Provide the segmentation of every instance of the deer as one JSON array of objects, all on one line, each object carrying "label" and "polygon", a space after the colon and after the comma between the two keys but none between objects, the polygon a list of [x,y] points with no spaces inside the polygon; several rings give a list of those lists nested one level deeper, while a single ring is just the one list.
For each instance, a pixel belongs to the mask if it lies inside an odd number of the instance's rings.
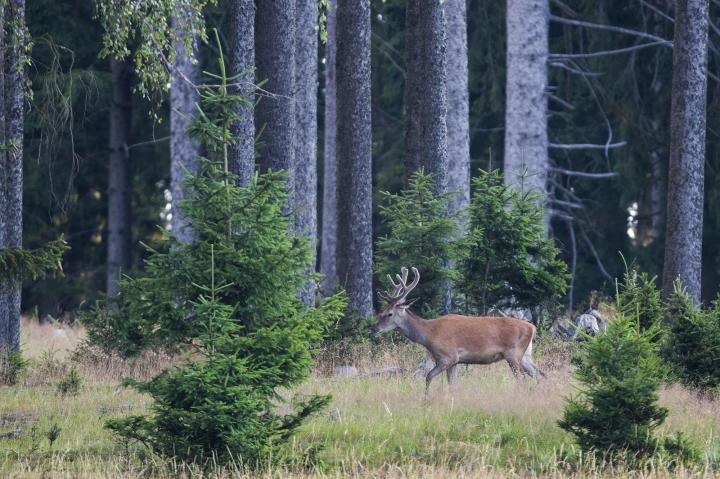
[{"label": "deer", "polygon": [[509,317],[480,317],[451,314],[428,320],[422,318],[409,309],[417,299],[407,301],[408,294],[419,284],[420,276],[418,269],[412,266],[414,277],[409,286],[407,282],[409,273],[407,268],[401,267],[401,274],[396,274],[396,281],[388,274],[390,282],[394,288],[394,293],[378,292],[379,297],[388,304],[377,316],[377,322],[372,328],[372,333],[377,336],[397,328],[408,339],[425,347],[436,365],[426,374],[424,400],[428,401],[431,382],[439,374],[446,371],[449,388],[453,390],[456,377],[457,364],[491,364],[505,359],[514,375],[519,381],[524,373],[532,378],[545,377],[532,360],[532,343],[536,333],[536,327],[529,322]]}]

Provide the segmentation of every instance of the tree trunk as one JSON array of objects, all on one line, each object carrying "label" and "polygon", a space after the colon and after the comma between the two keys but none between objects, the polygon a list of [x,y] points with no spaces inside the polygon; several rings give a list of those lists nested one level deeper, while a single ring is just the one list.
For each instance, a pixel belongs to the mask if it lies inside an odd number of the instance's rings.
[{"label": "tree trunk", "polygon": [[328,294],[334,290],[337,284],[336,267],[337,213],[336,134],[337,130],[336,117],[336,11],[336,0],[329,0],[326,25],[328,37],[325,48],[324,121],[323,197],[322,208],[322,226],[320,271],[323,276],[322,285],[322,291]]},{"label": "tree trunk", "polygon": [[[0,68],[4,70],[4,86],[2,110],[4,128],[3,141],[6,150],[1,154],[0,175],[2,181],[0,194],[1,238],[0,248],[7,247],[22,247],[23,158],[24,94],[25,73],[24,69],[25,41],[25,0],[10,0],[5,2],[4,21],[4,30],[0,33],[3,43],[5,59]],[[10,349],[15,351],[19,350],[19,328],[21,308],[21,278],[5,277],[0,279],[0,351]]]},{"label": "tree trunk", "polygon": [[446,44],[444,4],[436,0],[421,0],[421,19],[422,63],[421,74],[422,90],[428,93],[422,99],[422,161],[425,171],[432,174],[435,181],[437,194],[445,193],[447,186],[448,160],[448,140],[447,117],[448,111],[447,98],[447,51]]},{"label": "tree trunk", "polygon": [[548,165],[547,114],[547,77],[549,9],[548,0],[507,0],[507,53],[505,133],[504,150],[504,172],[506,184],[518,186],[522,183],[525,191],[533,191],[541,195],[544,204]]},{"label": "tree trunk", "polygon": [[185,33],[182,27],[183,23],[182,17],[176,17],[172,18],[177,38],[176,43],[178,54],[173,65],[173,78],[171,86],[170,103],[170,118],[171,138],[170,142],[171,172],[172,214],[171,226],[173,234],[180,242],[190,242],[193,238],[192,227],[188,224],[181,210],[178,205],[186,196],[183,185],[186,175],[185,170],[192,175],[199,171],[199,162],[200,146],[199,142],[188,134],[188,129],[197,112],[197,104],[199,100],[199,94],[194,84],[198,81],[199,73],[199,65],[186,53],[181,39]]},{"label": "tree trunk", "polygon": [[[317,126],[318,62],[318,32],[317,28],[318,8],[317,0],[295,0],[296,16],[295,71],[296,103],[295,174],[295,228],[296,234],[304,236],[309,240],[312,254],[312,272],[315,271],[317,240],[317,143],[318,139]],[[299,294],[308,306],[314,303],[315,291],[314,282],[310,282]]]},{"label": "tree trunk", "polygon": [[348,308],[350,316],[363,318],[371,316],[373,311],[372,292],[372,152],[371,133],[370,0],[338,0],[337,16],[337,178],[338,220],[337,269],[338,279],[348,294]]},{"label": "tree trunk", "polygon": [[[448,158],[448,91],[446,23],[444,9],[446,5],[436,0],[422,0],[418,2],[420,6],[420,25],[419,36],[415,36],[415,40],[421,42],[421,65],[417,72],[420,74],[421,90],[427,93],[421,98],[422,108],[421,120],[422,130],[422,163],[426,172],[432,174],[435,182],[435,191],[438,196],[447,192]],[[452,292],[450,282],[445,280],[441,286],[443,299],[442,312],[448,314],[452,307]]]},{"label": "tree trunk", "polygon": [[109,141],[110,157],[108,187],[108,237],[106,291],[108,295],[114,295],[119,291],[118,280],[121,274],[131,268],[131,211],[130,158],[128,149],[131,127],[131,69],[125,60],[111,59],[111,68],[113,91],[113,96],[110,115],[110,128]]},{"label": "tree trunk", "polygon": [[229,149],[229,168],[237,177],[237,185],[246,187],[255,170],[254,145],[255,136],[254,115],[254,95],[253,91],[255,78],[254,71],[254,28],[255,8],[253,0],[237,0],[229,2],[228,8],[229,26],[229,71],[231,76],[235,77],[232,81],[238,85],[234,93],[242,96],[248,100],[248,104],[239,105],[237,113],[240,118],[230,126],[235,142]]},{"label": "tree trunk", "polygon": [[407,0],[406,5],[405,28],[404,34],[405,50],[404,116],[405,127],[404,150],[404,163],[405,183],[407,187],[409,179],[419,168],[422,164],[422,157],[423,135],[422,128],[423,100],[426,96],[423,90],[424,83],[422,79],[423,72],[422,59],[422,51],[423,37],[421,29],[421,16],[426,13],[421,11],[420,0]]},{"label": "tree trunk", "polygon": [[675,10],[670,144],[666,225],[666,240],[663,275],[663,294],[666,299],[673,292],[673,282],[679,275],[684,287],[698,305],[701,295],[701,261],[703,214],[707,78],[708,0],[677,0]]},{"label": "tree trunk", "polygon": [[[448,171],[447,178],[448,190],[452,192],[451,213],[456,213],[466,210],[470,202],[470,181],[471,175],[469,141],[469,101],[468,78],[467,17],[466,7],[468,0],[446,0],[445,5],[447,32],[447,98]],[[460,216],[460,231],[465,232],[467,225],[466,214]]]},{"label": "tree trunk", "polygon": [[262,131],[261,165],[263,170],[284,170],[288,173],[287,182],[288,197],[285,209],[289,213],[294,212],[295,154],[294,136],[295,132],[295,43],[296,23],[295,0],[258,0],[256,19],[256,76],[259,81],[267,81],[262,88],[266,92],[259,102],[256,109],[256,124]]}]

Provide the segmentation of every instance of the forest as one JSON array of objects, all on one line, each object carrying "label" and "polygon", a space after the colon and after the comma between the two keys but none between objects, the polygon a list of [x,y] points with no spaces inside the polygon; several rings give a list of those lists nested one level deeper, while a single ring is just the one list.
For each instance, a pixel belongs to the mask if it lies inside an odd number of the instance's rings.
[{"label": "forest", "polygon": [[243,477],[715,477],[720,471],[720,0],[715,0],[0,0],[0,477],[238,478]]}]

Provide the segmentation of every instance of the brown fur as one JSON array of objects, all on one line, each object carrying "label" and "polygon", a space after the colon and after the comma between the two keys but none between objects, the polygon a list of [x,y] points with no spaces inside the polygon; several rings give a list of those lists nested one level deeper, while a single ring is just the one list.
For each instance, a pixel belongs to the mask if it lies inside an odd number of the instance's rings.
[{"label": "brown fur", "polygon": [[532,341],[536,333],[536,327],[529,322],[509,317],[474,317],[452,314],[429,320],[425,320],[414,314],[407,306],[391,304],[378,317],[378,322],[373,329],[377,334],[397,327],[409,339],[425,346],[435,363],[435,367],[426,375],[425,399],[427,399],[432,378],[446,370],[449,385],[453,387],[457,364],[489,364],[505,359],[514,374],[519,379],[523,373],[534,377],[538,374],[544,376],[535,366],[530,355]]},{"label": "brown fur", "polygon": [[406,303],[407,295],[419,284],[420,274],[416,267],[411,268],[415,277],[411,284],[407,284],[409,270],[403,266],[396,283],[389,274],[388,278],[395,289],[394,293],[380,293],[380,297],[388,302],[388,306],[377,316],[377,324],[372,328],[375,335],[397,328],[410,340],[425,346],[435,362],[435,367],[426,374],[425,398],[427,399],[431,382],[436,375],[446,371],[449,385],[453,386],[457,364],[490,364],[503,359],[507,361],[514,375],[519,378],[523,373],[534,377],[538,374],[545,376],[536,367],[531,359],[532,341],[536,332],[535,326],[527,322],[509,317],[474,317],[452,314],[426,321],[409,310],[412,302]]}]

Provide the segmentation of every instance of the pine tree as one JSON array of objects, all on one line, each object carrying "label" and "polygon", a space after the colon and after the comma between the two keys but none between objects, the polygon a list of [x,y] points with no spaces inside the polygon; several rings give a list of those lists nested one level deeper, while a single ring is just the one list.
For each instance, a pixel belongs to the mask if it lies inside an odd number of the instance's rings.
[{"label": "pine tree", "polygon": [[481,170],[473,182],[474,193],[470,209],[470,225],[468,234],[458,242],[457,263],[460,276],[458,291],[466,296],[468,308],[485,315],[490,307],[534,307],[558,301],[566,291],[568,278],[566,265],[559,257],[559,251],[551,239],[547,238],[544,229],[544,210],[539,206],[535,194],[503,183],[503,178],[498,171],[485,172]]},{"label": "pine tree", "polygon": [[654,433],[668,415],[668,409],[658,405],[658,392],[664,378],[665,370],[662,365],[651,332],[643,331],[635,319],[620,315],[612,320],[606,332],[591,341],[572,359],[576,366],[576,376],[581,384],[580,396],[567,401],[563,417],[559,422],[560,427],[575,435],[579,445],[585,452],[594,450],[631,461],[644,458],[655,453],[659,444]]},{"label": "pine tree", "polygon": [[190,196],[179,205],[194,225],[193,241],[184,242],[170,234],[164,251],[150,251],[144,276],[122,278],[120,294],[106,299],[85,317],[90,341],[97,345],[128,354],[136,353],[145,348],[162,346],[186,352],[190,360],[145,382],[127,381],[130,385],[154,398],[148,414],[110,420],[106,425],[122,437],[141,441],[158,453],[184,461],[204,464],[237,461],[250,468],[262,467],[278,457],[278,451],[307,416],[323,408],[330,401],[328,396],[313,396],[296,402],[290,414],[280,414],[277,405],[288,388],[298,385],[309,375],[313,354],[331,321],[338,321],[345,304],[342,294],[329,298],[317,308],[308,308],[297,296],[297,290],[315,276],[309,268],[312,255],[308,240],[291,232],[292,217],[282,212],[287,198],[283,171],[252,177],[247,187],[238,187],[227,163],[228,146],[234,141],[230,127],[236,119],[236,103],[243,100],[230,92],[222,55],[218,73],[212,77],[219,84],[202,88],[202,109],[191,131],[202,139],[210,158],[203,160],[200,172],[187,178],[186,186]]},{"label": "pine tree", "polygon": [[448,192],[438,195],[433,177],[425,173],[421,168],[411,177],[409,187],[397,194],[382,192],[383,201],[380,207],[380,217],[389,230],[388,234],[377,239],[376,271],[380,280],[384,279],[386,274],[394,275],[403,267],[417,267],[423,278],[415,295],[418,299],[416,309],[427,317],[436,317],[446,312],[447,286],[454,277],[454,271],[448,266],[454,239],[457,235],[458,228],[456,218],[448,213],[449,205],[452,200],[452,193]]}]

